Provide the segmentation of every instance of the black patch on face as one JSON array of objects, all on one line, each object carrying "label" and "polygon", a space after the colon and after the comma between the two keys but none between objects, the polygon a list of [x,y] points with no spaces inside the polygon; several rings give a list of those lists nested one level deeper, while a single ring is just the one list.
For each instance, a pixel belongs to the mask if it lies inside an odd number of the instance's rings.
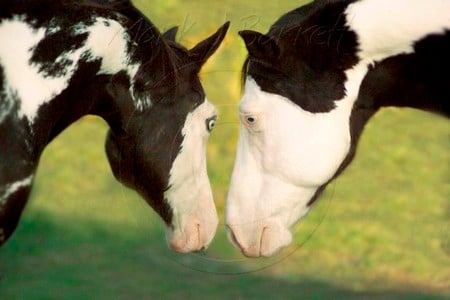
[{"label": "black patch on face", "polygon": [[56,77],[65,75],[65,71],[67,66],[74,62],[67,58],[61,58],[57,61],[58,57],[68,52],[74,51],[82,47],[85,43],[88,37],[88,33],[79,34],[75,35],[71,33],[71,29],[64,29],[48,35],[38,43],[29,62],[35,64],[39,64],[39,72],[43,73],[47,76]]},{"label": "black patch on face", "polygon": [[[127,130],[128,134],[121,136],[110,132],[106,145],[108,156],[113,172],[118,180],[139,192],[168,225],[171,225],[172,215],[172,210],[164,197],[164,193],[169,187],[170,171],[174,161],[180,151],[183,140],[182,130],[188,113],[192,111],[202,100],[196,92],[191,92],[175,101],[161,101],[155,104],[152,108],[145,112],[139,120],[135,119]],[[130,132],[134,132],[135,136],[130,136]]]},{"label": "black patch on face", "polygon": [[[197,75],[193,73],[182,77],[175,74],[160,73],[151,70],[170,66],[164,65],[160,59],[157,66],[145,65],[139,71],[135,78],[138,89],[134,92],[134,97],[149,97],[152,101],[151,107],[140,113],[135,112],[133,118],[127,119],[127,126],[123,128],[115,124],[114,118],[109,118],[108,122],[112,130],[107,137],[106,149],[112,170],[117,179],[140,193],[165,222],[170,227],[172,219],[172,210],[164,197],[164,193],[169,187],[170,171],[174,161],[180,151],[183,140],[182,131],[187,115],[203,102],[205,98],[204,92]],[[126,75],[116,75],[108,89],[116,103],[121,102],[127,103],[132,101],[130,93],[130,83]],[[166,78],[162,78],[156,74],[166,74]],[[120,107],[119,111],[127,110]]]},{"label": "black patch on face", "polygon": [[284,96],[305,110],[314,113],[328,112],[335,108],[335,102],[345,97],[345,90],[344,86],[346,79],[345,72],[359,61],[356,55],[358,45],[356,35],[346,27],[344,12],[351,1],[329,3],[325,6],[323,1],[318,1],[295,10],[280,18],[272,27],[267,35],[278,45],[278,53],[274,53],[274,57],[256,58],[250,55],[244,70],[245,75],[252,77],[264,91]]},{"label": "black patch on face", "polygon": [[[111,166],[116,177],[121,181],[139,192],[168,225],[172,225],[172,209],[164,197],[164,193],[169,189],[170,172],[183,142],[182,130],[188,114],[205,101],[205,95],[198,76],[199,69],[217,48],[224,37],[229,24],[225,24],[217,32],[188,51],[187,49],[173,41],[162,40],[156,28],[150,22],[140,25],[138,22],[131,26],[138,26],[137,33],[132,35],[141,46],[134,53],[134,59],[139,59],[142,63],[134,79],[133,97],[139,99],[151,98],[151,103],[150,107],[145,107],[143,113],[135,113],[133,117],[126,120],[127,126],[120,133],[112,131],[109,136],[106,147]],[[115,94],[128,96],[112,96],[116,98],[130,97],[129,92],[129,85],[115,85]]]}]

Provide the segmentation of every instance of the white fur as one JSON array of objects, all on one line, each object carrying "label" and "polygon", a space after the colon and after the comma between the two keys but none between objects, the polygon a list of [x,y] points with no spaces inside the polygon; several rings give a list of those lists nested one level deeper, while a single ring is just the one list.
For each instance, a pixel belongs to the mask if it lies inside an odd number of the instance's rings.
[{"label": "white fur", "polygon": [[[370,64],[393,55],[412,52],[414,43],[431,33],[441,33],[450,27],[450,0],[363,0],[350,5],[345,12],[347,24],[358,36],[360,62],[346,73],[347,80],[345,84],[346,97],[336,102],[337,108],[327,113],[311,113],[303,110],[284,97],[262,91],[252,78],[248,78],[240,105],[241,127],[236,158],[227,201],[226,220],[232,240],[247,256],[269,256],[291,242],[289,228],[305,215],[309,209],[306,205],[319,187],[331,179],[350,150],[350,119],[351,111],[358,94],[360,85]],[[257,121],[250,125],[246,120],[246,116],[251,116]]]},{"label": "white fur", "polygon": [[[134,78],[139,68],[139,64],[132,64],[128,55],[127,48],[127,44],[131,38],[120,23],[114,20],[109,20],[102,18],[97,18],[95,23],[90,26],[85,26],[82,24],[77,24],[75,31],[77,33],[83,33],[88,32],[89,36],[84,50],[89,54],[90,60],[94,60],[98,58],[102,58],[102,64],[98,74],[113,74],[125,69],[132,80],[132,83],[130,87],[130,92],[133,97],[134,95],[132,90],[134,87]],[[147,98],[141,99],[134,99],[137,110],[143,110],[151,105],[151,99]]]},{"label": "white fur", "polygon": [[[232,229],[239,244],[245,248],[253,248],[246,254],[250,256],[271,255],[282,245],[287,244],[291,237],[286,233],[293,224],[309,210],[306,206],[318,187],[330,179],[334,174],[350,148],[350,139],[348,119],[350,115],[351,105],[350,100],[340,102],[337,108],[329,113],[315,114],[305,111],[284,97],[262,91],[255,81],[249,77],[246,82],[244,94],[240,106],[240,113],[242,117],[242,123],[235,166],[227,202],[227,223]],[[282,235],[264,236],[267,241],[261,241],[247,232],[262,232],[261,228],[272,229],[268,224],[277,224],[274,232],[286,232]],[[245,125],[245,117],[250,115],[256,117],[257,123],[251,126]],[[247,227],[245,235],[241,227]],[[239,236],[236,232],[243,232]]]},{"label": "white fur", "polygon": [[205,121],[216,114],[215,106],[206,101],[192,112],[188,114],[182,132],[184,138],[181,147],[181,149],[173,163],[170,173],[169,190],[165,193],[165,197],[173,212],[172,231],[169,233],[171,246],[178,251],[186,252],[200,249],[207,246],[211,241],[215,233],[218,222],[217,214],[214,203],[206,166],[206,147],[209,134]]},{"label": "white fur", "polygon": [[33,177],[33,175],[30,175],[30,176],[22,180],[16,182],[12,184],[7,185],[5,193],[1,196],[0,197],[0,206],[4,205],[4,204],[8,198],[20,189],[20,188],[28,186],[32,183]]},{"label": "white fur", "polygon": [[19,116],[25,115],[32,120],[39,106],[48,101],[63,90],[67,83],[67,78],[45,78],[39,73],[37,68],[28,64],[32,54],[33,47],[44,37],[45,33],[44,29],[35,30],[18,18],[4,21],[0,24],[0,40],[2,44],[0,48],[0,63],[2,64],[6,81],[6,97],[10,99],[14,99],[18,98],[21,102]]},{"label": "white fur", "polygon": [[411,53],[413,50],[413,43],[431,33],[442,33],[445,29],[450,30],[450,1],[445,0],[363,0],[350,5],[346,11],[346,16],[347,22],[350,28],[357,33],[360,46],[360,57],[366,60],[378,60],[401,53]]},{"label": "white fur", "polygon": [[[6,79],[6,97],[20,102],[19,118],[25,116],[32,122],[41,106],[50,101],[67,87],[70,80],[77,68],[77,64],[82,57],[89,60],[102,59],[102,63],[99,74],[113,74],[122,70],[126,70],[132,79],[136,73],[138,65],[129,65],[129,59],[126,54],[126,45],[128,37],[121,25],[115,21],[98,18],[92,26],[85,26],[81,24],[74,25],[74,33],[89,32],[89,38],[83,47],[63,53],[56,60],[70,59],[74,63],[66,67],[62,75],[55,77],[47,76],[39,71],[39,65],[29,63],[36,45],[45,37],[45,28],[34,29],[20,17],[16,17],[10,20],[6,20],[0,23],[0,39],[2,46],[0,50],[0,62],[3,67]],[[55,27],[48,31],[53,33],[61,28]]]},{"label": "white fur", "polygon": [[113,74],[122,70],[127,70],[129,77],[133,78],[137,71],[139,65],[130,65],[130,59],[127,54],[127,43],[129,40],[129,36],[121,24],[114,20],[109,20],[102,18],[97,18],[95,23],[90,26],[83,26],[81,23],[75,31],[77,33],[82,33],[89,32],[89,37],[83,50],[89,52],[91,59],[102,58],[102,64],[98,74]]}]

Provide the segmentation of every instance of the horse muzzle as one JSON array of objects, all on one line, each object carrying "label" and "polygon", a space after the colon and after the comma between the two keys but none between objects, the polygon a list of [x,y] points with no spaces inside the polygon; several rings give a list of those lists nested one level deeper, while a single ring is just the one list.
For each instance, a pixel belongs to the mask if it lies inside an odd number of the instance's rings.
[{"label": "horse muzzle", "polygon": [[274,255],[281,249],[291,243],[292,239],[292,233],[275,220],[265,220],[260,222],[255,222],[243,224],[228,222],[227,226],[228,230],[228,236],[230,240],[245,256],[254,258],[261,257],[269,257]]},{"label": "horse muzzle", "polygon": [[166,235],[169,247],[176,252],[183,253],[194,252],[204,250],[207,248],[213,239],[218,225],[218,219],[217,214],[214,216],[209,214],[208,218],[202,218],[191,216],[183,217],[180,222],[169,228]]}]

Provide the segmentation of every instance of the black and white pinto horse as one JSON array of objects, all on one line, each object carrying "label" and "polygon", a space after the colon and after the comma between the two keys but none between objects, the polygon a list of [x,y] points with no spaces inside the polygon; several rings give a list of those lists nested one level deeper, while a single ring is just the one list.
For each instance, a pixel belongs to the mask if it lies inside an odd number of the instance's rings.
[{"label": "black and white pinto horse", "polygon": [[118,180],[139,192],[158,213],[168,226],[168,241],[174,250],[182,252],[194,251],[207,247],[214,236],[218,220],[206,168],[206,141],[216,119],[216,109],[206,99],[198,74],[202,66],[220,45],[228,28],[228,22],[214,34],[189,50],[174,42],[176,29],[168,31],[164,37],[153,24],[128,1],[2,0],[0,4],[0,244],[4,243],[14,231],[29,195],[40,156],[47,144],[72,123],[84,115],[91,114],[101,116],[110,126],[106,142],[106,151],[113,173]]},{"label": "black and white pinto horse", "polygon": [[379,109],[386,106],[411,107],[450,116],[450,0],[357,0],[353,1],[319,0],[294,10],[281,17],[266,34],[246,30],[240,33],[246,45],[249,55],[243,70],[245,81],[244,92],[240,105],[241,127],[235,165],[227,201],[226,220],[231,241],[249,257],[269,256],[292,242],[290,227],[305,215],[328,183],[342,172],[354,157],[356,146],[364,126]]}]

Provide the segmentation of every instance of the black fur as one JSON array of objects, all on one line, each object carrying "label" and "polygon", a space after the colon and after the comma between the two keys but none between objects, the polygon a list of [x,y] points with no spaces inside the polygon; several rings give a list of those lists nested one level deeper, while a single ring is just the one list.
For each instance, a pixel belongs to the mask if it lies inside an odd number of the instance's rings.
[{"label": "black fur", "polygon": [[40,72],[50,77],[56,77],[64,75],[64,71],[67,65],[74,63],[67,59],[57,63],[56,60],[63,52],[74,51],[82,47],[85,43],[88,37],[88,33],[79,34],[75,35],[63,30],[62,30],[55,33],[47,35],[46,38],[40,41],[34,50],[31,59],[31,63],[39,64]]},{"label": "black fur", "polygon": [[356,64],[358,60],[356,55],[357,43],[356,35],[345,27],[345,19],[342,14],[350,1],[341,1],[326,5],[315,2],[295,10],[281,17],[271,28],[267,36],[247,31],[241,32],[249,52],[248,62],[244,66],[244,74],[253,78],[264,91],[284,96],[302,108],[313,113],[328,112],[335,108],[335,101],[342,99],[345,94],[344,85],[346,79],[344,71]]}]

